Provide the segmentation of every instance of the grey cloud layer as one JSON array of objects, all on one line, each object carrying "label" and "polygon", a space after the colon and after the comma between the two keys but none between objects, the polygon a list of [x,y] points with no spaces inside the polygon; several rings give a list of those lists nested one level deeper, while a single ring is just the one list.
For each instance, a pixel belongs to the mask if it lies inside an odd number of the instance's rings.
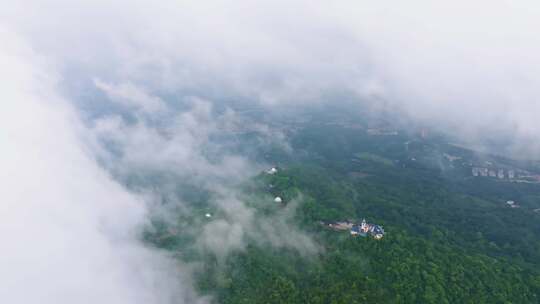
[{"label": "grey cloud layer", "polygon": [[117,1],[114,5],[104,1],[81,1],[75,8],[59,0],[28,9],[24,1],[4,17],[35,41],[37,47],[57,57],[61,63],[79,66],[79,70],[100,77],[104,82],[120,80],[175,94],[192,94],[207,98],[241,98],[265,104],[284,105],[294,103],[317,102],[333,93],[345,93],[360,100],[385,100],[386,104],[416,119],[458,130],[462,135],[477,138],[479,134],[507,132],[516,138],[527,140],[540,130],[535,117],[540,111],[539,93],[540,43],[536,30],[540,25],[537,17],[540,7],[536,1],[456,1],[441,3],[418,0],[399,3],[392,1],[341,1],[337,3],[322,1],[165,1],[151,5],[143,1]]},{"label": "grey cloud layer", "polygon": [[[244,234],[252,228],[254,215],[237,198],[220,189],[231,175],[236,181],[258,169],[243,158],[228,154],[221,162],[210,162],[199,153],[220,125],[237,123],[234,111],[216,118],[211,110],[225,101],[236,100],[264,105],[269,110],[285,110],[292,105],[309,105],[335,95],[384,104],[422,122],[453,130],[468,139],[505,134],[513,139],[513,149],[522,153],[539,152],[540,144],[535,138],[540,129],[537,117],[540,113],[540,66],[539,5],[537,1],[454,1],[447,3],[428,1],[339,1],[197,1],[76,1],[48,0],[5,2],[0,13],[0,26],[12,33],[2,32],[0,79],[6,89],[0,93],[5,105],[0,123],[4,193],[2,207],[3,249],[1,285],[9,286],[0,297],[12,299],[12,303],[60,303],[58,298],[71,302],[134,303],[168,303],[171,298],[192,299],[192,290],[177,276],[190,270],[168,272],[170,260],[136,241],[137,230],[147,217],[140,196],[125,191],[94,160],[99,157],[113,173],[149,168],[199,176],[202,184],[219,196],[223,211],[240,210],[214,222],[204,231],[227,231],[216,240],[211,232],[198,243],[202,248],[242,248]],[[96,104],[99,93],[134,117],[130,123],[116,114],[89,121],[91,134],[77,120],[73,106]],[[292,240],[280,238],[268,240],[276,246],[302,247],[306,251],[317,251],[307,236],[295,233]],[[264,222],[258,232],[271,237],[289,228],[286,222]],[[110,140],[129,152],[119,157],[99,149],[99,140]],[[282,141],[284,137],[260,124],[254,128],[273,140]],[[164,128],[156,128],[153,122],[164,117],[172,122]],[[170,110],[174,104],[189,105],[179,113]],[[23,290],[36,287],[35,298]],[[92,290],[80,289],[91,282]],[[61,96],[73,102],[70,106]]]},{"label": "grey cloud layer", "polygon": [[[241,194],[236,186],[262,171],[263,166],[234,151],[235,140],[231,143],[225,139],[218,140],[213,138],[230,136],[234,139],[238,130],[255,132],[262,145],[277,145],[287,152],[288,147],[283,135],[263,124],[243,119],[235,112],[229,109],[219,114],[214,113],[211,101],[191,98],[188,109],[178,112],[166,107],[162,113],[149,112],[142,109],[136,112],[134,121],[128,122],[118,115],[108,116],[95,121],[94,133],[98,140],[104,141],[115,147],[115,153],[105,154],[106,167],[121,177],[128,179],[134,175],[140,176],[143,181],[139,190],[144,192],[150,189],[159,188],[157,195],[167,197],[168,202],[179,207],[184,215],[194,214],[192,203],[184,201],[175,194],[180,185],[188,184],[211,194],[210,204],[220,217],[207,223],[200,222],[183,229],[183,233],[192,235],[197,241],[198,249],[214,253],[224,259],[230,252],[245,249],[247,239],[263,245],[293,248],[304,254],[316,253],[319,247],[305,235],[289,223],[294,212],[293,204],[275,216],[259,217],[253,208],[248,207],[246,203],[259,198],[247,197]],[[153,173],[161,176],[158,186],[151,182]],[[274,199],[267,196],[266,201],[271,203]],[[152,123],[162,117],[159,124]],[[99,86],[109,88],[109,84]],[[168,119],[162,118],[165,112]],[[176,225],[173,218],[171,225]]]}]

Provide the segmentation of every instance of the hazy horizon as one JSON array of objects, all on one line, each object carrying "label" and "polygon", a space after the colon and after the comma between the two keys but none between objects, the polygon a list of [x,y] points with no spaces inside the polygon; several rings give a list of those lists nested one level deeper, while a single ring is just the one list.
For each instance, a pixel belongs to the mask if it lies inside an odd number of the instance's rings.
[{"label": "hazy horizon", "polygon": [[[153,216],[167,217],[159,202],[171,200],[182,215],[194,214],[192,206],[180,199],[175,190],[178,181],[206,192],[213,200],[212,208],[223,217],[216,221],[196,223],[201,230],[189,232],[196,240],[196,249],[225,259],[231,252],[245,250],[247,238],[278,248],[288,248],[308,257],[324,250],[310,235],[289,222],[297,207],[292,203],[276,217],[261,218],[239,193],[236,187],[273,164],[249,155],[260,146],[278,147],[285,153],[295,154],[286,131],[273,118],[340,104],[350,113],[386,115],[404,129],[426,128],[481,148],[483,152],[508,155],[515,158],[539,160],[540,104],[540,3],[532,1],[454,1],[446,3],[415,0],[401,3],[390,1],[231,1],[100,1],[25,1],[5,2],[0,13],[0,77],[4,109],[0,121],[2,188],[1,218],[0,297],[10,303],[211,303],[210,297],[198,295],[192,274],[201,265],[176,260],[171,253],[144,244],[141,235]],[[229,134],[243,128],[255,134],[247,148]],[[158,186],[136,182],[149,177],[162,178]],[[250,117],[243,112],[256,108],[263,112]]]}]

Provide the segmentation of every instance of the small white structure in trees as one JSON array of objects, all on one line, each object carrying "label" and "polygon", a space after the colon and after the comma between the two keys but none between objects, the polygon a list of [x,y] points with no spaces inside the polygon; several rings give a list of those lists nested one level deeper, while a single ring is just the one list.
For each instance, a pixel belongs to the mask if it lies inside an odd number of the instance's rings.
[{"label": "small white structure in trees", "polygon": [[273,167],[266,172],[271,175],[272,175],[277,173],[277,169],[274,167]]},{"label": "small white structure in trees", "polygon": [[206,213],[205,216],[206,218],[210,218],[213,216],[209,213]]},{"label": "small white structure in trees", "polygon": [[507,201],[506,204],[512,208],[519,208],[520,206],[515,202],[511,200]]},{"label": "small white structure in trees", "polygon": [[278,196],[279,197],[275,197],[274,202],[277,203],[282,203],[282,198]]}]

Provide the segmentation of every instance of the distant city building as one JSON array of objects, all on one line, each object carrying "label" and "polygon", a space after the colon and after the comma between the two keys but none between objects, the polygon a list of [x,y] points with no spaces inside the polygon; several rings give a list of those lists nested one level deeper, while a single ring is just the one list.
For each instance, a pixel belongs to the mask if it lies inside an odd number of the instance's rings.
[{"label": "distant city building", "polygon": [[488,176],[488,169],[486,168],[480,168],[480,175],[484,177]]},{"label": "distant city building", "polygon": [[492,177],[500,179],[509,179],[524,178],[528,178],[529,181],[534,182],[540,183],[540,175],[535,175],[525,171],[519,171],[517,175],[515,169],[492,168],[492,169],[485,167],[472,167],[471,172],[472,176],[479,177],[477,176],[486,177]]}]

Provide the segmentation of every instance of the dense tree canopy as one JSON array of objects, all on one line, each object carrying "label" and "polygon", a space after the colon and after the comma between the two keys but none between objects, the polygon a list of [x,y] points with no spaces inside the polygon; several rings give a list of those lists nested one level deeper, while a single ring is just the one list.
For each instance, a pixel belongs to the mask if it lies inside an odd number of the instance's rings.
[{"label": "dense tree canopy", "polygon": [[[353,131],[311,127],[299,132],[293,139],[295,155],[267,151],[268,157],[280,164],[279,173],[272,175],[262,174],[241,188],[250,198],[260,195],[281,196],[285,204],[296,198],[300,202],[294,218],[295,224],[324,248],[316,254],[306,255],[291,249],[278,249],[251,242],[245,250],[233,253],[220,263],[212,256],[190,256],[205,266],[196,276],[200,292],[214,296],[215,301],[224,303],[539,303],[540,287],[540,214],[532,210],[540,207],[540,187],[534,184],[501,182],[496,180],[471,178],[468,169],[436,158],[443,148],[466,159],[474,156],[470,151],[419,140],[410,144],[411,140],[405,136],[380,137],[360,136]],[[320,225],[320,221],[350,220],[359,221],[363,218],[384,226],[387,235],[381,240],[351,236],[348,232],[331,231]],[[172,248],[185,241],[178,236],[171,240],[160,239],[159,246]],[[259,204],[255,200],[249,205],[266,214],[275,212],[275,208]],[[523,208],[509,208],[505,203],[509,199],[518,200]]]}]

